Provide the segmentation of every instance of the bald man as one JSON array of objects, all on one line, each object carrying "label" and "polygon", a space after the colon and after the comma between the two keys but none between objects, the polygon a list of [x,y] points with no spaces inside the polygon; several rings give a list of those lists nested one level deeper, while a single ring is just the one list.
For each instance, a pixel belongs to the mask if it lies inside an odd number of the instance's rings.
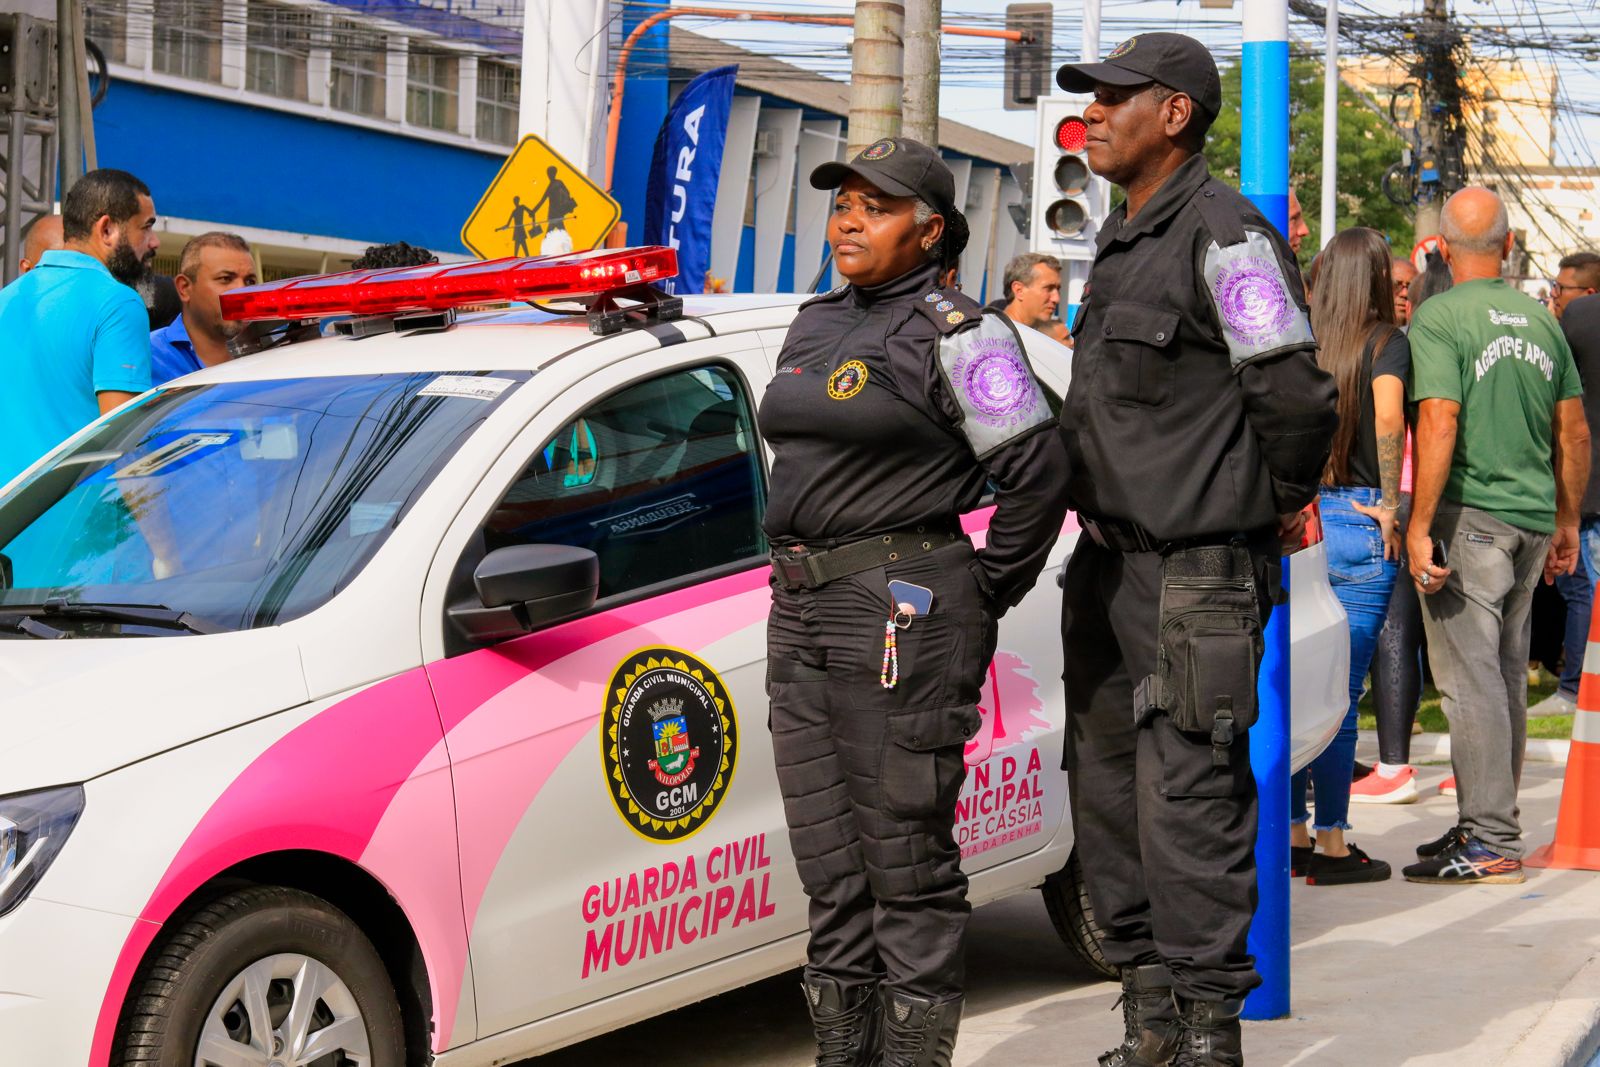
[{"label": "bald man", "polygon": [[1392,259],[1392,275],[1394,308],[1397,323],[1404,328],[1409,324],[1412,306],[1409,296],[1409,288],[1419,272],[1409,258],[1394,255]]},{"label": "bald man", "polygon": [[23,228],[23,251],[19,261],[21,274],[26,274],[38,263],[45,252],[59,250],[65,248],[62,217],[58,215],[45,215],[36,217]]},{"label": "bald man", "polygon": [[1310,235],[1310,230],[1305,220],[1303,210],[1295,190],[1292,186],[1288,192],[1288,230],[1285,236],[1293,253],[1298,256],[1305,238]]},{"label": "bald man", "polygon": [[1525,744],[1529,613],[1535,582],[1573,572],[1577,557],[1579,516],[1589,468],[1589,434],[1582,406],[1582,388],[1568,344],[1550,311],[1501,279],[1501,266],[1514,244],[1505,208],[1495,192],[1471,186],[1448,199],[1441,216],[1441,250],[1455,285],[1417,308],[1409,332],[1413,363],[1409,398],[1418,405],[1413,510],[1407,536],[1410,572],[1423,598],[1430,663],[1451,728],[1451,756],[1457,784],[1458,826],[1417,849],[1420,862],[1403,869],[1407,880],[1434,884],[1521,883],[1524,879],[1517,793]]}]

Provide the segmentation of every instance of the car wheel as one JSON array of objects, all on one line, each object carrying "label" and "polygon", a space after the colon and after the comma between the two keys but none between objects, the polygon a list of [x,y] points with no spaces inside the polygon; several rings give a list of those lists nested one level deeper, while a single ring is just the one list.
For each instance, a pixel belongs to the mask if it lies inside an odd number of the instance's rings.
[{"label": "car wheel", "polygon": [[391,981],[373,944],[347,915],[321,899],[301,891],[277,887],[254,887],[227,893],[180,922],[142,973],[133,990],[121,1032],[119,1064],[183,1067],[404,1067],[405,1053],[401,1014]]},{"label": "car wheel", "polygon": [[1094,974],[1107,979],[1118,979],[1118,969],[1107,962],[1101,948],[1102,934],[1094,918],[1078,853],[1074,847],[1064,868],[1046,879],[1041,889],[1048,913],[1058,934],[1083,964]]}]

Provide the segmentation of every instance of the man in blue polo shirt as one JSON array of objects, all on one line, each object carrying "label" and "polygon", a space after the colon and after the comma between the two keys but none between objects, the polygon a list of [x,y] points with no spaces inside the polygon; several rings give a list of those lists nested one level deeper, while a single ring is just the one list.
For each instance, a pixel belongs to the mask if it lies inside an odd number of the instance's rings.
[{"label": "man in blue polo shirt", "polygon": [[191,239],[183,248],[179,270],[174,280],[182,306],[181,314],[168,325],[150,333],[152,386],[231,359],[227,345],[245,324],[222,320],[220,298],[223,292],[257,283],[257,272],[248,242],[234,234],[214,230]]},{"label": "man in blue polo shirt", "polygon": [[0,486],[97,417],[150,387],[149,315],[132,284],[148,270],[160,241],[154,233],[155,211],[150,191],[139,179],[121,170],[101,169],[86,174],[69,190],[63,204],[64,249],[45,253],[36,267],[0,291],[0,444]]}]

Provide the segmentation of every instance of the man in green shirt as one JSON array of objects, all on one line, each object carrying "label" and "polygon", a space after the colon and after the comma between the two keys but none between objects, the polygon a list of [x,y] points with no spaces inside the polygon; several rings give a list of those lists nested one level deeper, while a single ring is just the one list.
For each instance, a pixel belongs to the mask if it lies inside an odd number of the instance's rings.
[{"label": "man in green shirt", "polygon": [[1418,405],[1413,512],[1407,538],[1410,571],[1425,599],[1424,622],[1433,672],[1451,728],[1453,765],[1457,781],[1458,826],[1417,850],[1420,862],[1403,869],[1407,880],[1442,884],[1521,883],[1524,879],[1516,797],[1526,738],[1526,673],[1532,592],[1542,570],[1547,581],[1572,571],[1577,560],[1579,508],[1589,472],[1589,438],[1573,356],[1552,314],[1499,277],[1513,241],[1503,203],[1488,189],[1470,187],[1449,198],[1441,218],[1441,244],[1455,287],[1425,303],[1412,318],[1410,399]]}]

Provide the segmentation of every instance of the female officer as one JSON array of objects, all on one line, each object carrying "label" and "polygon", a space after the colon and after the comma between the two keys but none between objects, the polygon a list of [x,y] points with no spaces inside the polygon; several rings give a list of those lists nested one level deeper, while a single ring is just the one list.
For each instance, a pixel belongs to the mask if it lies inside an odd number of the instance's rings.
[{"label": "female officer", "polygon": [[[950,1064],[961,1008],[967,885],[953,835],[955,802],[965,774],[962,750],[981,722],[975,704],[996,642],[996,619],[1034,584],[1064,518],[1065,453],[1010,321],[937,286],[946,221],[955,217],[953,176],[936,151],[900,137],[873,143],[848,164],[826,163],[810,175],[814,188],[838,189],[827,232],[839,271],[850,283],[802,305],[758,414],[774,459],[765,528],[773,547],[774,588],[768,635],[773,745],[793,851],[810,905],[809,959],[804,982],[822,1066],[920,1067]],[[985,550],[976,553],[960,529],[959,514],[975,508],[991,482],[997,499]]]}]

